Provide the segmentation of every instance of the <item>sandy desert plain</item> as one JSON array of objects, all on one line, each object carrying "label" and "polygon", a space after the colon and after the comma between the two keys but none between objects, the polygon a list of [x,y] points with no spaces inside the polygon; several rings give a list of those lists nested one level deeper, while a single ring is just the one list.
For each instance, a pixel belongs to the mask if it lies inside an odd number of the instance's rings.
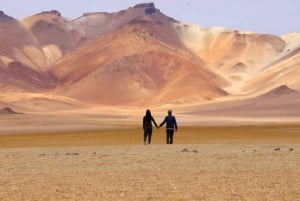
[{"label": "sandy desert plain", "polygon": [[[179,21],[162,13],[153,3],[142,3],[124,10],[112,13],[102,12],[86,13],[75,19],[66,18],[63,13],[55,10],[41,12],[18,20],[0,12],[0,201],[133,201],[300,201],[300,33],[294,33],[278,36],[222,27],[205,27]],[[143,145],[142,119],[148,106],[157,122],[161,122],[168,109],[172,109],[177,119],[179,128],[172,145],[165,145],[165,128],[155,129],[151,145]],[[10,114],[3,108],[10,108],[20,114]]]},{"label": "sandy desert plain", "polygon": [[[32,113],[0,116],[0,197],[2,201],[39,200],[77,200],[82,201],[105,200],[191,200],[204,201],[247,200],[264,201],[268,200],[289,201],[300,201],[300,125],[298,120],[285,122],[281,120],[261,118],[246,119],[239,118],[194,116],[186,113],[187,109],[179,108],[174,108],[174,114],[177,118],[179,128],[174,138],[175,144],[171,145],[165,145],[165,128],[154,129],[152,145],[142,145],[142,135],[141,120],[145,110],[137,108],[98,108],[100,109],[71,111],[59,114],[55,113]],[[152,109],[152,113],[158,124],[162,120],[168,107]]]}]

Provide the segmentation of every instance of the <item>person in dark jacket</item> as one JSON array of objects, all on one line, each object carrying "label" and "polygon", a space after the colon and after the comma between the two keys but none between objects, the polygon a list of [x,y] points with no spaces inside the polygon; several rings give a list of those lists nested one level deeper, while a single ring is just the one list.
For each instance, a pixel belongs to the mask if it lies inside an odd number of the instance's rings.
[{"label": "person in dark jacket", "polygon": [[177,133],[177,124],[175,116],[172,115],[172,110],[168,110],[168,115],[164,118],[163,122],[159,125],[159,128],[163,126],[166,122],[166,143],[169,144],[173,144],[173,141],[174,129]]},{"label": "person in dark jacket", "polygon": [[147,144],[147,140],[148,140],[148,144],[152,143],[151,142],[152,132],[152,121],[156,127],[157,129],[158,127],[154,119],[151,114],[151,111],[148,109],[147,108],[145,116],[143,118],[143,122],[144,138],[144,142],[145,146]]}]

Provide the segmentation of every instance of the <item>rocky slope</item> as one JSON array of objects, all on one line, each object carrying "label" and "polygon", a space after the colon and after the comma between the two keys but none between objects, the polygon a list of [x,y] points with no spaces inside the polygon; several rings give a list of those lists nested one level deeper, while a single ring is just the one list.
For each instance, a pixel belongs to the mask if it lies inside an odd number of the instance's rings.
[{"label": "rocky slope", "polygon": [[300,66],[300,33],[295,33],[280,37],[272,35],[253,33],[219,27],[203,27],[180,22],[165,15],[151,3],[145,3],[114,13],[87,13],[76,19],[66,19],[57,11],[47,11],[19,20],[14,19],[0,12],[0,90],[4,92],[24,92],[54,94],[71,98],[90,104],[123,105],[147,105],[172,103],[199,103],[224,97],[250,95],[254,97],[283,85],[300,91],[300,83],[298,78]]}]

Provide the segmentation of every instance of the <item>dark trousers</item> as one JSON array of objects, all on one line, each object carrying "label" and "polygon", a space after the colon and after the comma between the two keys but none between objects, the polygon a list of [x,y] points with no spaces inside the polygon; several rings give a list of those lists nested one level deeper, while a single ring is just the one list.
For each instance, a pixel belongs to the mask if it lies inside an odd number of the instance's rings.
[{"label": "dark trousers", "polygon": [[144,130],[144,143],[147,142],[147,138],[148,140],[148,144],[152,143],[151,142],[152,132],[152,127],[148,127],[147,129],[147,126]]},{"label": "dark trousers", "polygon": [[174,130],[173,129],[171,130],[172,129],[167,129],[166,132],[166,143],[169,144],[173,144],[173,140]]}]

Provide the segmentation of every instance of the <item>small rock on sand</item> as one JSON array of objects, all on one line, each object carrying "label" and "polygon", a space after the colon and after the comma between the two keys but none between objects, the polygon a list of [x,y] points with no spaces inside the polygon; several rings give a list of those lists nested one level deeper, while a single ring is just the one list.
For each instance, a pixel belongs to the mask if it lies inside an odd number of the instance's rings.
[{"label": "small rock on sand", "polygon": [[66,155],[81,155],[78,153],[66,153]]}]

